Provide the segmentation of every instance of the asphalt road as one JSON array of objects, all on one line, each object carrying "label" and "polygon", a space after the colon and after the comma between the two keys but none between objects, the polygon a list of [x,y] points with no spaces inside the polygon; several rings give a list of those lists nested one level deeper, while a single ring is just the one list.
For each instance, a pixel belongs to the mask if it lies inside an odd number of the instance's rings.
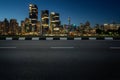
[{"label": "asphalt road", "polygon": [[120,80],[120,41],[116,41],[108,40],[109,41],[101,40],[102,41],[93,40],[73,41],[75,40],[65,41],[56,41],[50,40],[52,41],[48,41],[42,40],[44,41],[0,41],[0,80]]}]

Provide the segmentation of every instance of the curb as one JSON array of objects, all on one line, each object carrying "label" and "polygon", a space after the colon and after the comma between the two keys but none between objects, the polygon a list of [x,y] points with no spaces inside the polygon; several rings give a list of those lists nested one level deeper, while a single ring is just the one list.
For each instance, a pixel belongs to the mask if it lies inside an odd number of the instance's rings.
[{"label": "curb", "polygon": [[120,37],[85,37],[71,38],[57,37],[48,37],[44,38],[38,37],[20,37],[16,38],[12,37],[8,37],[4,38],[0,38],[0,40],[120,40]]}]

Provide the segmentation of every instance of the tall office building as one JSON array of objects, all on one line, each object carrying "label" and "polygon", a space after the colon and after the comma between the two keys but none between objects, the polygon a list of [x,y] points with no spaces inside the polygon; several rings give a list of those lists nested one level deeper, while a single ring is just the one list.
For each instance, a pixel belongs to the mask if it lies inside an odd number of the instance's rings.
[{"label": "tall office building", "polygon": [[3,22],[4,27],[3,28],[3,33],[4,35],[8,35],[9,29],[9,21],[5,18]]},{"label": "tall office building", "polygon": [[25,34],[25,22],[23,21],[21,21],[21,31],[22,35]]},{"label": "tall office building", "polygon": [[0,23],[0,35],[3,35],[4,24],[1,20]]},{"label": "tall office building", "polygon": [[68,25],[71,25],[71,19],[72,18],[68,17]]},{"label": "tall office building", "polygon": [[104,24],[103,28],[104,28],[105,31],[112,30],[118,30],[120,26],[120,24]]},{"label": "tall office building", "polygon": [[60,25],[61,21],[60,23],[60,17],[59,13],[51,12],[50,17],[50,28],[53,34],[54,33],[58,33],[60,30]]},{"label": "tall office building", "polygon": [[37,5],[33,4],[29,4],[29,16],[30,22],[30,26],[31,30],[30,28],[31,32],[35,32],[37,30],[37,26],[36,26],[38,19],[38,9]]},{"label": "tall office building", "polygon": [[42,10],[41,13],[41,18],[42,30],[43,35],[44,34],[48,32],[49,28],[49,11],[47,10]]},{"label": "tall office building", "polygon": [[22,29],[21,27],[22,33],[24,36],[25,34],[30,32],[31,31],[30,26],[29,18],[25,18],[25,20],[23,21],[21,21],[21,25]]},{"label": "tall office building", "polygon": [[37,27],[37,32],[36,30],[38,36],[39,35],[41,34],[41,22],[39,20],[36,25]]},{"label": "tall office building", "polygon": [[[25,28],[25,33],[33,32],[32,31],[32,26],[31,28],[29,18],[25,18],[24,24],[25,24],[24,30]],[[33,25],[33,27],[34,27],[34,26]]]},{"label": "tall office building", "polygon": [[9,21],[6,19],[3,20],[5,21],[0,21],[0,35],[8,35],[9,29]]},{"label": "tall office building", "polygon": [[11,34],[12,35],[18,35],[18,25],[19,25],[16,19],[10,19],[10,26],[9,30]]}]

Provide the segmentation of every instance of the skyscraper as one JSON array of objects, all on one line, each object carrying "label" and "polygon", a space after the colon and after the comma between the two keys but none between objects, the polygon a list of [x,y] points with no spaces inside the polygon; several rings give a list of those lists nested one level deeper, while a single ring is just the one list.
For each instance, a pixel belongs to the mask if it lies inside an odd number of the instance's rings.
[{"label": "skyscraper", "polygon": [[0,23],[0,35],[3,35],[4,24],[1,20]]},{"label": "skyscraper", "polygon": [[25,18],[24,25],[25,23],[24,30],[25,28],[25,33],[28,33],[32,31],[32,27],[31,29],[29,18]]},{"label": "skyscraper", "polygon": [[18,25],[19,25],[16,19],[10,19],[10,28],[9,28],[11,35],[18,35]]},{"label": "skyscraper", "polygon": [[22,33],[22,35],[27,35],[25,34],[31,32],[30,25],[29,18],[25,18],[25,20],[23,21],[21,21],[21,25],[22,29],[21,27]]},{"label": "skyscraper", "polygon": [[36,30],[37,35],[40,35],[41,33],[41,22],[39,20],[36,25],[37,27],[37,32]]},{"label": "skyscraper", "polygon": [[29,4],[29,16],[30,22],[30,26],[31,30],[30,28],[31,32],[35,32],[37,30],[37,26],[36,26],[38,19],[38,9],[37,5],[33,4]]},{"label": "skyscraper", "polygon": [[4,26],[3,31],[4,35],[8,35],[9,29],[9,21],[5,18],[3,22]]},{"label": "skyscraper", "polygon": [[71,19],[72,18],[68,17],[68,25],[71,25]]},{"label": "skyscraper", "polygon": [[60,25],[61,21],[60,23],[60,17],[59,13],[51,12],[50,17],[50,26],[52,33],[55,33],[60,31]]},{"label": "skyscraper", "polygon": [[21,21],[21,31],[22,35],[25,34],[25,22],[23,21]]},{"label": "skyscraper", "polygon": [[49,11],[47,10],[42,10],[41,13],[41,18],[42,28],[42,32],[43,34],[47,33],[47,32],[49,29]]}]

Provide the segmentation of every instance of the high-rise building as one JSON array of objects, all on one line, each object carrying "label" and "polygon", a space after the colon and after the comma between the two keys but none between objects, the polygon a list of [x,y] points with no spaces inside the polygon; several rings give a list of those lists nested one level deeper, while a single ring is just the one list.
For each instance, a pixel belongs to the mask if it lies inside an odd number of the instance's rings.
[{"label": "high-rise building", "polygon": [[39,35],[41,34],[41,22],[39,20],[36,25],[37,27],[37,32],[36,30],[38,36]]},{"label": "high-rise building", "polygon": [[0,35],[3,35],[3,23],[4,22],[0,21]]},{"label": "high-rise building", "polygon": [[29,27],[32,27],[30,26],[30,22],[29,18],[25,18],[25,20],[23,21],[21,21],[21,27],[22,35],[24,35],[29,34],[32,30],[33,29]]},{"label": "high-rise building", "polygon": [[38,20],[38,9],[37,5],[33,4],[29,4],[29,14],[30,24],[31,32],[35,32],[37,29],[36,24]]},{"label": "high-rise building", "polygon": [[49,28],[49,11],[47,10],[42,10],[41,13],[41,18],[42,30],[43,35],[44,34],[48,32]]},{"label": "high-rise building", "polygon": [[25,22],[23,21],[21,21],[21,31],[22,35],[25,34]]},{"label": "high-rise building", "polygon": [[61,21],[60,23],[60,17],[59,13],[51,12],[50,17],[50,28],[53,34],[54,33],[58,33],[60,30],[60,25]]},{"label": "high-rise building", "polygon": [[9,28],[10,26],[9,30],[11,35],[18,35],[18,23],[16,19],[10,19],[10,24]]},{"label": "high-rise building", "polygon": [[30,26],[30,22],[29,18],[25,18],[24,25],[25,23],[24,30],[25,28],[25,33],[33,32],[32,31],[32,26]]},{"label": "high-rise building", "polygon": [[71,25],[71,19],[72,18],[68,17],[68,25]]},{"label": "high-rise building", "polygon": [[3,28],[3,33],[4,35],[8,35],[9,29],[9,21],[5,18],[3,22],[4,27]]},{"label": "high-rise building", "polygon": [[22,35],[21,30],[22,32],[22,30],[21,26],[18,26],[18,35]]},{"label": "high-rise building", "polygon": [[120,26],[120,24],[104,24],[104,29],[105,31],[110,30],[118,30],[118,29]]}]

